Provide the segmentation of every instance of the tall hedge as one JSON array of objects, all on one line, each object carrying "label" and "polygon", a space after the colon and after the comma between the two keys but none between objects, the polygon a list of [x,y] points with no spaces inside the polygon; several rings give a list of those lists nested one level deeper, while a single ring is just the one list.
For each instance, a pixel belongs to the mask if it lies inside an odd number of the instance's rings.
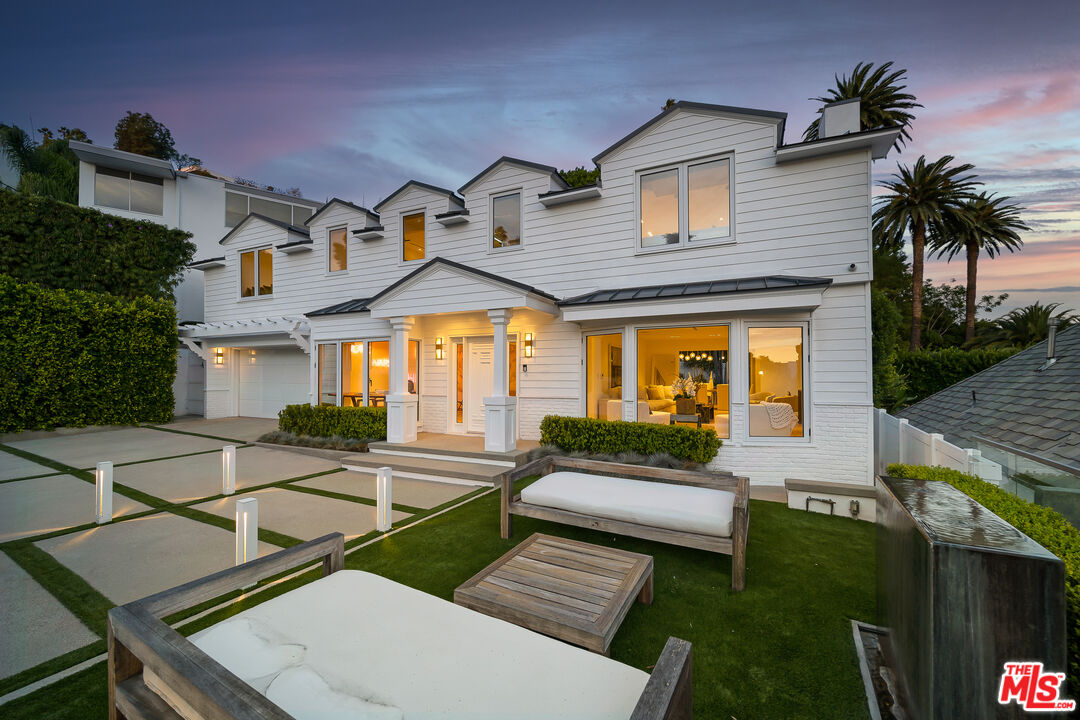
[{"label": "tall hedge", "polygon": [[0,276],[0,432],[94,425],[168,421],[173,413],[172,383],[175,377],[177,348],[175,311],[172,302],[144,297],[128,300],[101,293],[50,289]]},{"label": "tall hedge", "polygon": [[127,298],[146,296],[163,299],[170,298],[196,248],[189,233],[152,222],[126,219],[47,198],[26,195],[4,190],[0,192],[0,272],[23,282],[32,282],[53,288],[109,293]]},{"label": "tall hedge", "polygon": [[909,402],[916,402],[940,391],[1005,359],[1018,352],[1019,348],[1008,347],[997,349],[979,349],[965,350],[957,348],[947,348],[935,350],[901,351],[897,353],[897,369],[905,379],[910,397]]},{"label": "tall hedge", "polygon": [[362,440],[386,440],[387,412],[385,408],[363,407],[344,407],[321,405],[297,404],[287,406],[279,412],[279,430],[302,436],[319,437],[337,437]]},{"label": "tall hedge", "polygon": [[567,452],[579,451],[591,453],[614,454],[630,452],[646,455],[657,453],[665,453],[677,458],[704,464],[712,460],[716,455],[721,443],[714,429],[636,422],[610,421],[601,419],[548,415],[541,422],[541,444],[555,446]]},{"label": "tall hedge", "polygon": [[[1061,559],[1065,565],[1065,581],[1069,688],[1075,693],[1080,686],[1080,531],[1068,522],[1064,516],[1053,510],[1022,499],[975,476],[947,468],[893,464],[887,467],[888,474],[899,477],[946,482],[955,487],[1041,545],[1048,551]],[[1023,593],[1027,588],[999,588],[1000,593]]]}]

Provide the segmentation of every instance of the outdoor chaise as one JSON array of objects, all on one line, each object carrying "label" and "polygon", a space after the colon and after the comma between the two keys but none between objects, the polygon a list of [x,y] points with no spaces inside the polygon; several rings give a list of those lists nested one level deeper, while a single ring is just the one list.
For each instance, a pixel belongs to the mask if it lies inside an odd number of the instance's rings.
[{"label": "outdoor chaise", "polygon": [[[368,572],[343,570],[343,535],[335,533],[109,611],[109,718],[184,718],[188,720],[266,720],[350,718],[609,718],[653,720],[691,717],[691,646],[687,642],[670,637],[651,675],[610,659],[459,606]],[[320,559],[324,577],[264,602],[185,639],[159,619]]]},{"label": "outdoor chaise", "polygon": [[[745,562],[749,515],[749,482],[747,478],[707,472],[675,470],[557,456],[545,456],[501,475],[501,537],[510,538],[513,514],[672,544],[732,555],[732,589],[741,592],[745,587]],[[514,481],[533,475],[543,476],[516,495],[512,494]]]}]

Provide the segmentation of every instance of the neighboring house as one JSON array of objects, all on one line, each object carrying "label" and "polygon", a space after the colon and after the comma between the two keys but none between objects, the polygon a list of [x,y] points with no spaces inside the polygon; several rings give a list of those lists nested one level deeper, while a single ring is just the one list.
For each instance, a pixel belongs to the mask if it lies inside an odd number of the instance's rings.
[{"label": "neighboring house", "polygon": [[[455,191],[411,180],[369,210],[334,198],[299,226],[251,214],[192,266],[205,272],[206,323],[183,329],[183,338],[208,356],[206,415],[273,415],[286,403],[387,406],[389,441],[408,442],[418,432],[483,434],[489,451],[512,449],[518,438],[538,439],[542,417],[554,414],[714,427],[725,442],[714,465],[776,484],[786,477],[872,483],[872,399],[870,321],[872,159],[885,157],[899,130],[858,131],[858,102],[826,107],[822,140],[784,145],[785,114],[680,101],[596,156],[601,183],[569,189],[553,167],[503,156]],[[701,380],[693,397],[677,402],[670,386],[680,376]]]},{"label": "neighboring house", "polygon": [[[219,178],[174,171],[170,162],[87,143],[72,141],[68,144],[79,160],[79,205],[122,217],[145,220],[190,232],[199,258],[216,248],[222,235],[253,211],[302,223],[321,203],[239,185]],[[174,385],[176,414],[204,414],[204,370],[202,360],[188,348],[180,350],[177,379]],[[201,322],[204,318],[204,291],[202,274],[188,269],[176,292],[178,322]]]},{"label": "neighboring house", "polygon": [[1009,489],[1026,498],[1061,509],[1074,523],[1080,520],[1080,326],[1073,326],[1054,335],[1052,353],[1049,340],[1036,344],[897,413],[923,431],[942,434],[951,443],[980,450],[985,457],[1001,465],[1010,482]]}]

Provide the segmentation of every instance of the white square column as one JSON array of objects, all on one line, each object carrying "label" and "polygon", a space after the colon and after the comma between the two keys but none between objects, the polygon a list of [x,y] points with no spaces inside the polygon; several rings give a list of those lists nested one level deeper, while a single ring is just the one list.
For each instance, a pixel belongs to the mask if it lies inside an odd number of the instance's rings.
[{"label": "white square column", "polygon": [[484,398],[485,420],[485,450],[491,452],[506,452],[516,449],[516,397],[509,397],[509,373],[507,329],[513,311],[509,309],[488,310],[493,327],[494,342],[493,361],[493,396]]},{"label": "white square column", "polygon": [[407,392],[409,332],[414,324],[413,317],[396,317],[389,320],[392,330],[390,346],[390,391],[386,399],[387,415],[387,440],[391,443],[406,443],[415,441],[417,437],[416,420],[418,397]]}]

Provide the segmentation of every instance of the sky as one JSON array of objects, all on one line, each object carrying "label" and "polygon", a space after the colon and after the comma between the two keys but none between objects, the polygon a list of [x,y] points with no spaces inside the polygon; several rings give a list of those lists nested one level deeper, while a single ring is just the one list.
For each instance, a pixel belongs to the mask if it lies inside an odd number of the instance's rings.
[{"label": "sky", "polygon": [[[178,150],[198,157],[217,172],[283,187],[299,186],[307,198],[340,197],[370,207],[410,178],[455,189],[503,154],[561,167],[591,166],[591,157],[657,113],[667,97],[787,112],[786,142],[797,142],[836,73],[848,73],[858,61],[892,62],[908,71],[908,87],[921,101],[906,149],[874,164],[878,182],[924,153],[932,159],[947,154],[974,165],[985,190],[1010,196],[1026,208],[1023,252],[980,262],[979,292],[1011,292],[1004,310],[1040,299],[1080,309],[1080,3],[1075,0],[907,2],[628,2],[607,3],[407,2],[19,3],[5,9],[7,31],[0,49],[0,122],[31,128],[81,127],[98,144],[111,145],[114,124],[127,111],[148,112],[171,129]],[[939,282],[964,279],[963,263],[929,262],[927,276]]]}]

